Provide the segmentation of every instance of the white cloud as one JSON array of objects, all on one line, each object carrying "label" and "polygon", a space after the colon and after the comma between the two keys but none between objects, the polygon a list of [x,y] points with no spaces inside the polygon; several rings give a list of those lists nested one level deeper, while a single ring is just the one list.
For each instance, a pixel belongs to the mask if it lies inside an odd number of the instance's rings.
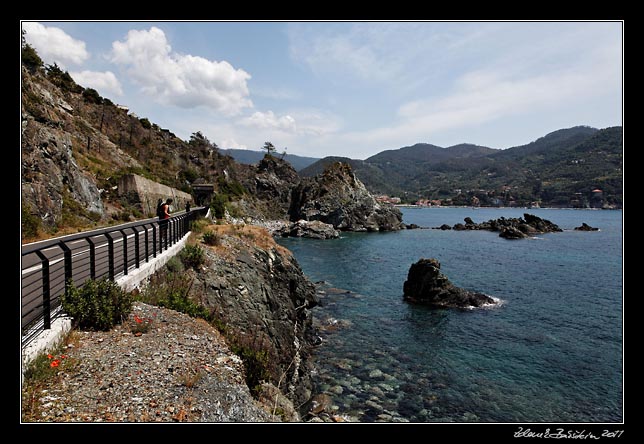
[{"label": "white cloud", "polygon": [[289,115],[285,115],[278,117],[274,112],[269,110],[268,112],[262,112],[258,111],[247,117],[240,120],[240,124],[260,129],[277,129],[286,132],[295,133],[297,130],[295,119]]},{"label": "white cloud", "polygon": [[111,71],[102,72],[90,71],[85,70],[80,72],[70,72],[70,74],[75,81],[82,86],[96,89],[101,95],[112,95],[123,96],[123,91],[120,82]]},{"label": "white cloud", "polygon": [[180,54],[173,51],[163,31],[155,26],[146,31],[130,30],[123,41],[116,41],[112,43],[111,61],[127,67],[131,78],[142,86],[142,91],[162,103],[187,108],[202,106],[208,107],[228,115],[235,115],[240,113],[242,109],[252,107],[247,82],[252,77],[242,69],[236,69],[226,61],[213,61],[197,56]]},{"label": "white cloud", "polygon": [[249,149],[246,145],[238,143],[235,139],[225,139],[221,141],[221,143],[217,145],[224,149],[245,149],[245,150]]},{"label": "white cloud", "polygon": [[26,31],[25,40],[36,49],[41,58],[48,64],[56,63],[64,68],[68,64],[80,65],[89,58],[89,54],[86,48],[85,42],[73,38],[61,29],[56,27],[48,27],[36,22],[22,22],[22,28]]}]

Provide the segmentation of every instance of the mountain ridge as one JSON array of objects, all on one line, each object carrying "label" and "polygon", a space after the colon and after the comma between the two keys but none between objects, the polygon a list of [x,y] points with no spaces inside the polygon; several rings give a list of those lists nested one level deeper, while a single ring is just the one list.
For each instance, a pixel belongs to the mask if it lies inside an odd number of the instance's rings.
[{"label": "mountain ridge", "polygon": [[[398,196],[408,203],[425,200],[440,200],[442,204],[469,205],[473,202],[485,205],[502,206],[506,205],[529,206],[537,205],[552,206],[622,208],[623,133],[621,126],[599,129],[586,126],[574,126],[553,131],[529,143],[500,150],[471,144],[460,144],[445,148],[425,143],[420,143],[399,149],[385,150],[362,161],[344,158],[346,162],[351,163],[357,175],[372,192]],[[306,176],[317,174],[323,166],[338,158],[328,156],[301,170],[300,174]],[[602,189],[601,196],[592,191]]]}]

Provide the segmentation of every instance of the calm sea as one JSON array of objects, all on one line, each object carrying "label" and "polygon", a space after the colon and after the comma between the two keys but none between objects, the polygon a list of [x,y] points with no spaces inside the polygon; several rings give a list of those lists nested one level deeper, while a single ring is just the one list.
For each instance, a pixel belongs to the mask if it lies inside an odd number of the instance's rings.
[{"label": "calm sea", "polygon": [[[591,210],[434,208],[426,209],[403,209],[404,222],[429,227],[458,223],[469,216],[476,222],[502,217],[520,217],[525,211],[557,223],[565,232],[545,234],[532,239],[509,241],[487,231],[406,230],[387,233],[344,233],[338,240],[280,239],[280,243],[292,251],[307,276],[319,285],[321,304],[312,311],[324,342],[315,350],[317,387],[332,396],[338,414],[352,415],[361,421],[466,422],[619,422],[623,420],[623,290],[622,211]],[[410,265],[421,258],[437,258],[442,270],[455,285],[482,292],[501,300],[497,307],[471,310],[439,309],[410,305],[402,300],[402,290]],[[581,222],[600,228],[598,232],[573,231]]]}]

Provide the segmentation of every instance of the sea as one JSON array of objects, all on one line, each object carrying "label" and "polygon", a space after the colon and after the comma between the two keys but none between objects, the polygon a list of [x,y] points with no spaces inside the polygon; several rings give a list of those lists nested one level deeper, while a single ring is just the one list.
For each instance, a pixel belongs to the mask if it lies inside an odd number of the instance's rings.
[{"label": "sea", "polygon": [[[491,208],[432,208],[402,208],[404,223],[430,228],[378,233],[343,233],[339,239],[326,240],[283,238],[277,241],[292,251],[304,273],[316,284],[320,305],[311,310],[322,343],[314,349],[316,391],[330,395],[336,415],[363,422],[473,423],[617,423],[623,421],[623,211],[611,210]],[[403,288],[410,266],[421,258],[435,258],[441,263],[441,271],[457,286],[491,295],[497,304],[480,309],[439,309],[403,302]],[[468,217],[477,223],[502,217],[520,217],[527,212],[556,223],[564,232],[543,234],[523,240],[507,240],[490,231],[461,231],[430,229],[445,224],[452,226]],[[573,230],[584,222],[600,229],[592,233]]]}]

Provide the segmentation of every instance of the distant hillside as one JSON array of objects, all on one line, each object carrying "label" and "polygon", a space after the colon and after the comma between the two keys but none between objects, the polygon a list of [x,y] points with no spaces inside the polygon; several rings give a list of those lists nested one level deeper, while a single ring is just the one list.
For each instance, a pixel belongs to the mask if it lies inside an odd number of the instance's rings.
[{"label": "distant hillside", "polygon": [[[234,158],[238,162],[243,164],[254,165],[263,159],[266,153],[262,151],[249,150],[243,149],[220,149],[221,154],[227,154]],[[283,158],[287,161],[298,171],[302,170],[320,159],[317,158],[307,157],[290,154],[286,154]],[[277,157],[281,157],[281,154],[276,154]]]},{"label": "distant hillside", "polygon": [[328,164],[338,160],[347,161],[370,191],[398,196],[410,204],[419,199],[440,200],[441,204],[464,205],[478,204],[496,206],[508,205],[527,206],[537,203],[543,206],[568,207],[622,207],[623,159],[622,128],[617,127],[600,130],[586,126],[579,126],[553,132],[528,144],[503,150],[468,144],[462,144],[444,148],[428,144],[419,144],[394,150],[386,150],[363,161],[345,158],[327,157],[302,170],[299,174],[309,176],[317,174]]}]

